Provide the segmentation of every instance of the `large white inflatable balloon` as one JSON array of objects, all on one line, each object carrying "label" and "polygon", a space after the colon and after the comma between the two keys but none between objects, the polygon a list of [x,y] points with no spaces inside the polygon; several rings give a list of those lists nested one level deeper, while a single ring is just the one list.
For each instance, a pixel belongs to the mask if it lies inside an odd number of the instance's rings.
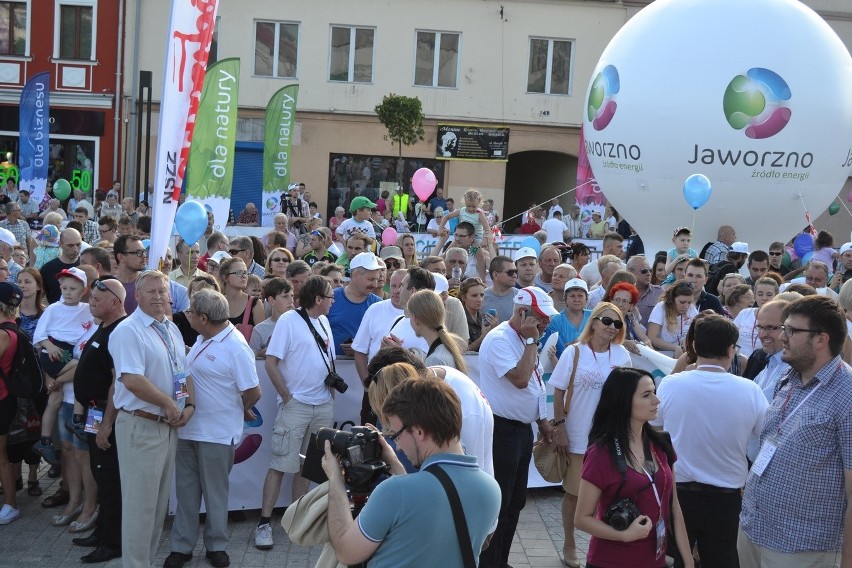
[{"label": "large white inflatable balloon", "polygon": [[634,16],[611,40],[591,77],[583,119],[586,149],[595,177],[607,197],[641,235],[649,252],[670,247],[671,230],[680,225],[692,225],[693,210],[682,197],[683,181],[692,174],[704,174],[712,183],[712,196],[697,212],[693,246],[715,239],[717,227],[726,223],[736,228],[738,240],[749,242],[752,249],[765,249],[771,241],[790,239],[806,224],[803,205],[816,216],[830,205],[852,170],[852,58],[840,39],[816,13],[796,0],[657,0]]}]

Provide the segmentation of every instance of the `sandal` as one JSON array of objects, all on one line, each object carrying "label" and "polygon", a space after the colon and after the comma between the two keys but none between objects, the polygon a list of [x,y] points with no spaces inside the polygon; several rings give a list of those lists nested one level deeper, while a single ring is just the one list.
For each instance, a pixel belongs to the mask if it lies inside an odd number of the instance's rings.
[{"label": "sandal", "polygon": [[36,497],[42,495],[43,491],[40,487],[39,481],[27,481],[27,491],[28,495]]},{"label": "sandal", "polygon": [[53,495],[49,496],[42,501],[42,507],[48,508],[52,508],[62,506],[67,504],[70,499],[70,495],[67,491],[60,488]]}]

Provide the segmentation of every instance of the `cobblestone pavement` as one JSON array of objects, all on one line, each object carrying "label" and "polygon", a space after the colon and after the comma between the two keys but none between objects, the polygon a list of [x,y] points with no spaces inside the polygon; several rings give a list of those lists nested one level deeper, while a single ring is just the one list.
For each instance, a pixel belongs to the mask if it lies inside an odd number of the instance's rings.
[{"label": "cobblestone pavement", "polygon": [[[52,527],[49,521],[61,510],[41,508],[41,501],[57,489],[59,481],[50,479],[45,474],[47,468],[42,468],[39,475],[44,494],[40,497],[29,497],[25,490],[18,492],[18,504],[22,512],[21,518],[7,525],[0,526],[0,567],[36,566],[40,568],[64,567],[82,565],[79,558],[93,549],[74,546],[71,541],[76,535],[67,532],[66,527]],[[530,489],[526,508],[522,511],[509,562],[515,568],[557,568],[562,566],[560,556],[564,538],[561,521],[561,504],[562,494],[558,489]],[[230,541],[227,551],[234,567],[312,568],[321,552],[319,547],[307,548],[291,544],[280,525],[280,511],[273,516],[275,546],[271,551],[260,551],[254,547],[254,528],[259,517],[259,511],[246,511],[245,521],[229,523]],[[160,547],[154,565],[160,567],[170,550],[171,517],[165,523]],[[192,561],[185,566],[208,566],[204,556],[203,544],[200,537]],[[581,561],[588,546],[588,536],[578,531],[576,535]],[[121,565],[120,558],[101,565],[111,567]]]}]

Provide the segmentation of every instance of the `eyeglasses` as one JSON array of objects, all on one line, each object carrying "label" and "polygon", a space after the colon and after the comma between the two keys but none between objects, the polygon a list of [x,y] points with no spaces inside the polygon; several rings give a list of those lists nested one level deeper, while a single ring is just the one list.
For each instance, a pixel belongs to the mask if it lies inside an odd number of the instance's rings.
[{"label": "eyeglasses", "polygon": [[138,258],[142,258],[146,256],[148,256],[148,251],[144,249],[140,250],[134,251],[119,251],[120,254],[134,255],[138,257]]},{"label": "eyeglasses", "polygon": [[515,277],[519,274],[517,269],[509,269],[511,270],[502,271],[503,274],[504,272],[507,276],[511,277]]},{"label": "eyeglasses", "polygon": [[270,262],[289,262],[289,259],[286,257],[273,257],[275,258],[270,258]]},{"label": "eyeglasses", "polygon": [[122,302],[118,295],[105,284],[102,280],[99,279],[94,281],[93,286],[98,290],[103,292],[106,291],[110,293],[117,299]]},{"label": "eyeglasses", "polygon": [[99,233],[102,234],[110,232],[115,230],[116,229],[109,228],[103,229],[99,228]]},{"label": "eyeglasses", "polygon": [[608,316],[599,317],[599,316],[592,319],[600,321],[603,325],[608,327],[610,326],[614,326],[616,330],[620,330],[623,326],[624,322],[618,319],[615,319]]},{"label": "eyeglasses", "polygon": [[387,268],[393,268],[397,269],[401,268],[401,265],[399,261],[388,259],[386,259],[385,262]]},{"label": "eyeglasses", "polygon": [[759,332],[764,331],[770,333],[772,333],[782,329],[783,326],[777,325],[755,325],[755,329]]},{"label": "eyeglasses", "polygon": [[782,325],[780,328],[783,332],[786,337],[792,337],[794,334],[802,332],[815,333],[823,333],[823,330],[802,328],[797,328],[792,326]]},{"label": "eyeglasses", "polygon": [[650,268],[643,268],[638,271],[642,274],[645,275],[652,273]]},{"label": "eyeglasses", "polygon": [[227,274],[228,276],[232,275],[236,275],[241,278],[245,277],[249,274],[247,270],[238,270],[240,271],[236,271],[228,272]]},{"label": "eyeglasses", "polygon": [[775,252],[772,251],[768,252],[769,257],[770,256],[782,256],[783,254],[783,252]]},{"label": "eyeglasses", "polygon": [[236,255],[241,252],[244,252],[248,249],[231,249],[228,251],[231,256],[232,256]]},{"label": "eyeglasses", "polygon": [[389,435],[385,434],[385,438],[390,442],[396,442],[396,440],[410,427],[407,425],[403,425],[403,426],[400,430],[393,434]]}]

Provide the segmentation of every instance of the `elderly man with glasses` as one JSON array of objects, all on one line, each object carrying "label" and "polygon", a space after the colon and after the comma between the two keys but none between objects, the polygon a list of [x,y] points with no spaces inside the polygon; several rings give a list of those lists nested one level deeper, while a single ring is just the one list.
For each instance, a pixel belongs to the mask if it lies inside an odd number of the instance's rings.
[{"label": "elderly man with glasses", "polygon": [[647,327],[649,316],[654,307],[658,302],[663,292],[661,286],[651,283],[652,271],[647,259],[644,255],[634,255],[627,261],[627,270],[636,276],[636,287],[639,292],[639,300],[637,304],[641,318],[642,325]]},{"label": "elderly man with glasses", "polygon": [[0,227],[4,228],[12,232],[18,244],[26,248],[30,255],[35,245],[31,235],[30,226],[24,218],[21,206],[16,202],[10,202],[5,207],[6,219],[0,222]]}]

